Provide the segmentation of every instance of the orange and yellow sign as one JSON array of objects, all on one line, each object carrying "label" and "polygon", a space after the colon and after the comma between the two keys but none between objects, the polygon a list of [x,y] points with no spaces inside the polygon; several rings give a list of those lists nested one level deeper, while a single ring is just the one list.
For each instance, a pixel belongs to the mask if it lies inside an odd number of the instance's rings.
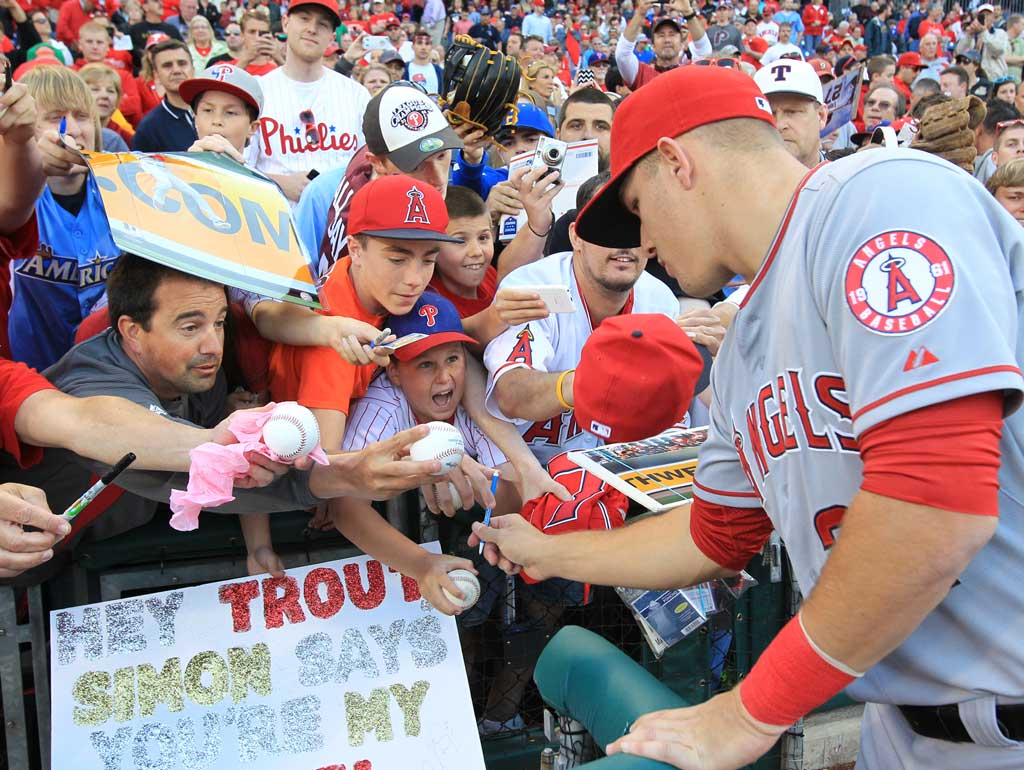
[{"label": "orange and yellow sign", "polygon": [[319,307],[309,256],[301,244],[292,221],[288,202],[275,183],[222,156],[211,153],[163,154],[117,153],[90,153],[85,155],[99,187],[115,244],[124,250],[199,277],[266,296]]}]

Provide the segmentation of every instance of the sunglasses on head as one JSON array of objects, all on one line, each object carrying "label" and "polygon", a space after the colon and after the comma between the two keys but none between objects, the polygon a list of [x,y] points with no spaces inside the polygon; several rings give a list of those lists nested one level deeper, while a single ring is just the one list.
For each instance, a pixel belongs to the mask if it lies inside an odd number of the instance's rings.
[{"label": "sunglasses on head", "polygon": [[995,133],[996,137],[1004,130],[1018,126],[1024,126],[1024,119],[1020,118],[998,122],[996,125],[996,129]]},{"label": "sunglasses on head", "polygon": [[716,60],[704,59],[699,60],[693,63],[698,66],[715,66],[727,68],[739,69],[739,62],[733,58],[721,58]]}]

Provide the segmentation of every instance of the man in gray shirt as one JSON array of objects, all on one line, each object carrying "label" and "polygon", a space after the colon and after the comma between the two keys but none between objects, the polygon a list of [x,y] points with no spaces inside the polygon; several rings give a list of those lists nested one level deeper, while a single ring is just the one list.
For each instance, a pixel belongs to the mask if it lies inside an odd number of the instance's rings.
[{"label": "man in gray shirt", "polygon": [[[227,413],[226,386],[221,367],[225,320],[229,309],[224,287],[125,253],[108,278],[108,300],[113,328],[75,347],[44,374],[60,389],[74,396],[110,395],[125,398],[169,419],[205,427],[215,426]],[[236,499],[214,510],[220,513],[277,512],[311,507],[324,499],[346,495],[382,499],[437,479],[431,474],[441,469],[436,462],[423,463],[397,459],[402,447],[428,432],[422,426],[392,444],[383,441],[359,453],[331,455],[331,464],[310,471],[293,469],[262,489],[235,489]],[[117,485],[130,492],[94,523],[92,535],[101,540],[150,521],[158,503],[168,501],[171,489],[186,489],[187,474],[155,471],[129,471],[118,477]],[[88,485],[87,472],[99,470],[95,463],[62,451],[51,451],[33,473],[36,485],[45,488],[55,509],[73,501]]]}]

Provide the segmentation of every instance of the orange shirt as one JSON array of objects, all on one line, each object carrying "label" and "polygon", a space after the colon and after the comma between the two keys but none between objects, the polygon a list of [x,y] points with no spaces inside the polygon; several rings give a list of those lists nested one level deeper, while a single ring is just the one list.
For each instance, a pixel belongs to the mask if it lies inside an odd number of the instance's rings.
[{"label": "orange shirt", "polygon": [[[377,367],[373,365],[356,366],[348,363],[334,349],[323,347],[301,347],[276,344],[271,352],[269,378],[271,395],[276,402],[294,400],[309,408],[333,410],[348,414],[350,400],[364,395]],[[321,301],[332,310],[326,315],[336,315],[359,319],[381,329],[385,315],[374,315],[365,309],[359,299],[349,273],[351,262],[350,257],[344,257],[336,263],[320,292]]]}]

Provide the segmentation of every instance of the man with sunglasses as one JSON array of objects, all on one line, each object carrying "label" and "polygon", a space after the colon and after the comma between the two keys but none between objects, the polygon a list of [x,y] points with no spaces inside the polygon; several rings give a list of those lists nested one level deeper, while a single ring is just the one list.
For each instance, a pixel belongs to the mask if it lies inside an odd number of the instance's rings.
[{"label": "man with sunglasses", "polygon": [[284,65],[259,79],[265,101],[259,129],[254,140],[247,146],[246,165],[264,173],[278,183],[289,200],[296,204],[313,171],[320,173],[347,163],[364,141],[361,126],[362,115],[370,98],[368,91],[358,83],[323,66],[322,56],[334,38],[334,31],[340,22],[336,3],[331,0],[293,0],[282,23],[287,39]]}]

